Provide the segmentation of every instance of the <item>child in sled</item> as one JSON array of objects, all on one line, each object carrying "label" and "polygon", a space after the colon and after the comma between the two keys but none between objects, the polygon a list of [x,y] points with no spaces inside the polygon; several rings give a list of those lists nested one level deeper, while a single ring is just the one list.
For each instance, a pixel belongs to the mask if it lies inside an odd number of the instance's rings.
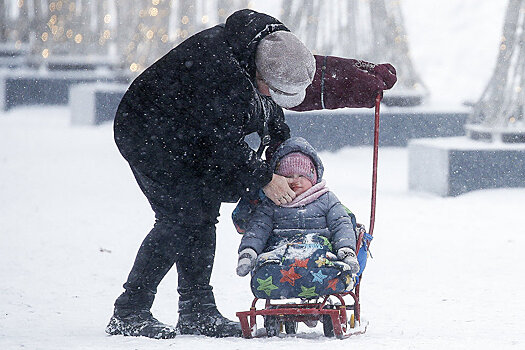
[{"label": "child in sled", "polygon": [[279,146],[270,163],[276,174],[289,178],[289,184],[297,196],[292,202],[278,206],[267,198],[263,199],[250,214],[249,218],[246,222],[246,229],[240,244],[237,271],[238,276],[244,276],[252,272],[252,291],[255,296],[261,298],[314,298],[318,296],[342,292],[352,288],[352,277],[359,272],[359,264],[356,255],[356,236],[355,225],[346,209],[326,186],[326,182],[322,179],[323,165],[314,148],[303,138],[291,138]]}]

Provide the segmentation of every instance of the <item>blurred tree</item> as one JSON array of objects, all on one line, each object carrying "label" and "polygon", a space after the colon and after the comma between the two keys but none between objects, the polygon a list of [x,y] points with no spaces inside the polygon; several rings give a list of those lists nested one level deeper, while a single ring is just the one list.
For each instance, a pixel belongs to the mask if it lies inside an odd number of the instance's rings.
[{"label": "blurred tree", "polygon": [[353,57],[374,62],[391,62],[398,70],[398,82],[393,90],[417,90],[422,92],[426,90],[411,61],[407,37],[404,27],[402,14],[399,0],[284,0],[282,20],[314,53],[347,57]]},{"label": "blurred tree", "polygon": [[139,72],[167,52],[173,46],[170,41],[169,24],[171,12],[171,4],[169,0],[148,0],[134,1],[130,3],[126,0],[116,0],[117,6],[118,27],[117,32],[118,51],[122,65],[132,73]]},{"label": "blurred tree", "polygon": [[247,4],[247,0],[146,0],[134,1],[130,4],[127,0],[116,0],[118,12],[118,51],[124,56],[121,60],[129,70],[131,74],[137,74],[178,44],[197,32],[225,20],[232,12],[243,7]]},{"label": "blurred tree", "polygon": [[114,0],[100,0],[96,1],[86,0],[19,0],[27,2],[32,1],[29,7],[31,11],[29,17],[31,19],[29,27],[31,32],[29,36],[31,47],[32,57],[31,61],[37,64],[51,62],[101,62],[107,59],[110,52],[115,51],[114,44],[114,37],[116,10]]},{"label": "blurred tree", "polygon": [[504,23],[503,33],[499,47],[499,54],[494,72],[481,97],[475,106],[468,123],[479,124],[495,131],[502,128],[513,129],[520,129],[521,133],[525,134],[525,121],[524,117],[525,111],[525,0],[509,0]]}]

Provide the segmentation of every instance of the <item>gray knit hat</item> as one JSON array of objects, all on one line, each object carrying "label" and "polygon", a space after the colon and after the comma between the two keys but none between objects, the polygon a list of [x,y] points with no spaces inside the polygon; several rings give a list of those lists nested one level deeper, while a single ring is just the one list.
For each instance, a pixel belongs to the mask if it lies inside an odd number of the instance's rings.
[{"label": "gray knit hat", "polygon": [[286,31],[276,31],[263,38],[258,45],[256,53],[256,67],[259,74],[269,87],[272,99],[279,105],[286,108],[294,107],[300,104],[304,100],[306,92],[306,88],[312,83],[316,68],[315,58],[308,49],[293,33]]}]

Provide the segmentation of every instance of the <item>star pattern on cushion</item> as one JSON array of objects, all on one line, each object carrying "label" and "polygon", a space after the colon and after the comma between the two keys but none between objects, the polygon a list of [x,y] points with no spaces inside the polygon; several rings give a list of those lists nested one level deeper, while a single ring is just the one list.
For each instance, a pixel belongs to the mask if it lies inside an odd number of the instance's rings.
[{"label": "star pattern on cushion", "polygon": [[317,271],[319,272],[310,271],[310,272],[313,276],[314,277],[312,282],[316,283],[323,284],[324,279],[328,276],[324,274],[323,274],[322,270]]},{"label": "star pattern on cushion", "polygon": [[288,271],[284,270],[280,270],[282,275],[282,277],[280,280],[281,283],[289,282],[293,287],[295,284],[295,280],[300,279],[302,276],[296,273],[293,266]]},{"label": "star pattern on cushion", "polygon": [[268,278],[264,279],[257,278],[257,282],[259,283],[257,290],[260,290],[264,292],[269,296],[270,296],[272,290],[278,289],[278,287],[273,284],[273,276],[269,276]]}]

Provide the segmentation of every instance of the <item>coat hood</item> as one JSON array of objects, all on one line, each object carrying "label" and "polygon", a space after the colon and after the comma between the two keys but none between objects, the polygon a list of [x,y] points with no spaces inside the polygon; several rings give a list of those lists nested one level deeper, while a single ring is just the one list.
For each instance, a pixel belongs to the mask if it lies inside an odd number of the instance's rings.
[{"label": "coat hood", "polygon": [[290,153],[295,152],[301,152],[309,156],[312,160],[316,168],[317,174],[317,183],[321,182],[324,170],[323,164],[316,151],[304,138],[298,137],[293,137],[283,142],[277,149],[270,163],[271,169],[275,170],[278,163],[284,156]]},{"label": "coat hood", "polygon": [[244,9],[235,12],[227,18],[225,25],[226,38],[233,50],[241,65],[249,74],[253,78],[255,78],[255,58],[257,46],[262,39],[273,32],[280,31],[289,31],[289,29],[282,23],[273,17],[265,14],[250,10]]}]

